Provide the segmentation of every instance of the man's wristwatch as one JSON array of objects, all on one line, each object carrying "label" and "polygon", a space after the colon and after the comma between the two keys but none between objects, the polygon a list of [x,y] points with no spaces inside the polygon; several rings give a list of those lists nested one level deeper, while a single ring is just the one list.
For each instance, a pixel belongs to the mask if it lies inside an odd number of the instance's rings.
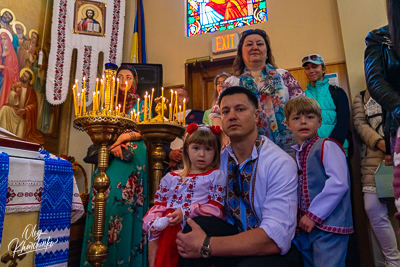
[{"label": "man's wristwatch", "polygon": [[206,236],[206,239],[205,237],[202,247],[201,245],[200,253],[202,258],[210,258],[211,256],[211,249],[209,243],[210,245],[210,242],[211,236]]}]

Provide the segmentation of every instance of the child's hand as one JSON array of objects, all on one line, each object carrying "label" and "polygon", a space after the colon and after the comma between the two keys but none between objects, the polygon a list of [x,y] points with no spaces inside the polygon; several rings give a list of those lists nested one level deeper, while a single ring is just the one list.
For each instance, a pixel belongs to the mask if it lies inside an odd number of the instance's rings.
[{"label": "child's hand", "polygon": [[308,233],[310,233],[314,227],[315,227],[316,223],[305,215],[300,219],[298,227],[299,226],[300,228]]},{"label": "child's hand", "polygon": [[181,224],[183,221],[183,216],[182,211],[181,209],[177,209],[172,213],[167,215],[166,217],[168,217],[172,218],[172,219],[168,221],[169,225],[174,225]]},{"label": "child's hand", "polygon": [[156,231],[158,230],[154,229],[154,227],[152,227],[150,228],[151,236],[153,236],[155,238],[159,237],[159,236],[161,232],[162,231]]}]

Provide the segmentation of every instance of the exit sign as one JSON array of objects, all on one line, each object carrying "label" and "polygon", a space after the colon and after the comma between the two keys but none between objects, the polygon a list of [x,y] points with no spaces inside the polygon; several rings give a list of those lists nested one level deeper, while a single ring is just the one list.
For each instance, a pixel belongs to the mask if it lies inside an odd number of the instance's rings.
[{"label": "exit sign", "polygon": [[234,51],[237,49],[238,41],[239,43],[239,38],[238,33],[231,33],[233,34],[229,34],[215,37],[212,40],[212,51],[215,55],[216,54],[227,52]]}]

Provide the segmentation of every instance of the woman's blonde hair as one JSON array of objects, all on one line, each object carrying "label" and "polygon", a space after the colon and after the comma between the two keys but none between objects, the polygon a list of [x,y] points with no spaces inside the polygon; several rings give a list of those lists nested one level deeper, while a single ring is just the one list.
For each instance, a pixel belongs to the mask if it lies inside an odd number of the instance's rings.
[{"label": "woman's blonde hair", "polygon": [[191,134],[187,134],[184,142],[183,149],[183,154],[182,159],[184,167],[182,170],[178,171],[179,175],[183,177],[187,176],[191,170],[191,164],[189,154],[188,155],[189,145],[192,144],[206,145],[213,148],[215,152],[214,158],[210,165],[208,166],[208,170],[215,169],[219,168],[220,164],[221,142],[220,135],[217,135],[212,132],[209,126],[198,126],[198,129]]}]

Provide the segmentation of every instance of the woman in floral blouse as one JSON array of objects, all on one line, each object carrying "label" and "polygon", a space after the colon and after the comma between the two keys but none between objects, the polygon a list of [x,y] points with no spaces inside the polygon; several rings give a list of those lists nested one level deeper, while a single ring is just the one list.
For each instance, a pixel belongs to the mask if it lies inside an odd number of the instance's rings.
[{"label": "woman in floral blouse", "polygon": [[[115,157],[110,163],[109,167],[106,172],[111,181],[109,189],[105,191],[106,201],[105,232],[102,242],[108,246],[108,257],[106,263],[102,266],[147,266],[147,252],[144,245],[145,237],[142,229],[142,220],[148,208],[148,187],[147,154],[145,145],[138,132],[130,131],[125,131],[109,149]],[[122,106],[124,101],[125,81],[128,83],[128,88],[125,113],[129,113],[136,105],[138,97],[135,93],[137,81],[137,74],[132,65],[123,63],[117,71],[117,78],[119,78],[120,83],[118,103]],[[81,261],[81,266],[87,266],[86,253],[90,243],[94,241],[92,235],[93,230],[92,227],[94,219],[94,198],[97,192],[93,189],[91,193],[91,202],[88,206],[88,212],[85,229],[85,233]],[[121,152],[125,149],[135,154],[129,161],[124,160]]]},{"label": "woman in floral blouse", "polygon": [[[237,55],[233,64],[234,72],[236,76],[232,76],[225,80],[222,90],[232,86],[241,86],[250,90],[256,95],[260,102],[261,110],[258,126],[259,134],[266,136],[287,152],[293,154],[293,150],[290,146],[295,143],[294,137],[286,125],[283,110],[285,104],[289,99],[305,94],[293,76],[286,70],[276,68],[272,54],[269,39],[265,31],[258,29],[251,29],[242,32],[238,47]],[[214,125],[221,125],[220,113],[217,103],[213,108],[209,118],[213,120]],[[228,138],[224,138],[225,144]]]}]

